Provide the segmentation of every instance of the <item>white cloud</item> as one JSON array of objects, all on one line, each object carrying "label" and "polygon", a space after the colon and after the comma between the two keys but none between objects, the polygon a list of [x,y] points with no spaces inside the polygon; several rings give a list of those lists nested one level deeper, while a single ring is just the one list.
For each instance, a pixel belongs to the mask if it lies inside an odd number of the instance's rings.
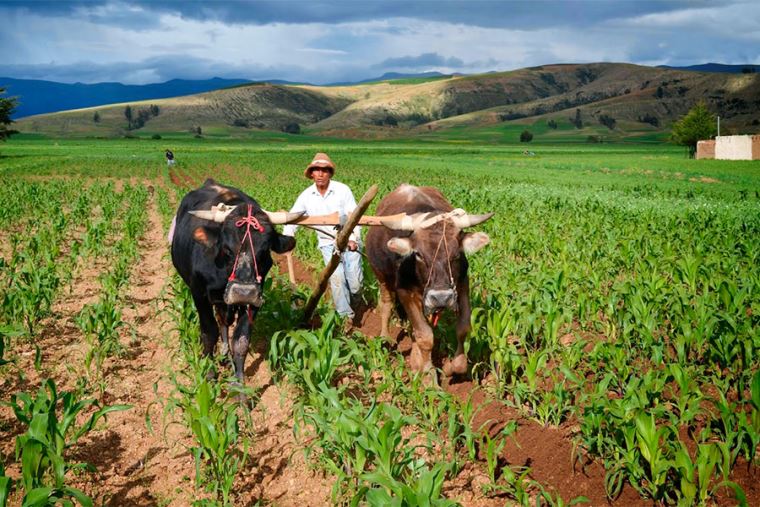
[{"label": "white cloud", "polygon": [[47,79],[75,79],[79,67],[83,80],[112,80],[136,84],[177,77],[235,77],[255,79],[278,78],[319,83],[366,78],[403,63],[403,71],[480,72],[564,62],[627,61],[632,63],[685,65],[716,61],[727,63],[757,63],[759,54],[753,41],[760,41],[760,4],[746,2],[699,8],[685,8],[610,20],[582,27],[565,24],[560,28],[492,28],[450,22],[398,17],[337,23],[308,23],[230,24],[214,19],[151,12],[149,8],[110,3],[83,7],[64,17],[0,7],[0,14],[8,28],[0,33],[0,49],[3,55],[0,73],[6,68],[25,71],[39,79],[48,72]]},{"label": "white cloud", "polygon": [[343,50],[330,49],[318,48],[310,48],[300,48],[295,51],[297,51],[317,54],[330,55],[346,55],[350,53]]},{"label": "white cloud", "polygon": [[667,12],[646,14],[628,19],[612,20],[608,24],[643,29],[666,30],[675,35],[698,37],[708,37],[719,34],[737,40],[760,40],[760,4],[754,1],[720,5],[704,8],[686,8]]}]

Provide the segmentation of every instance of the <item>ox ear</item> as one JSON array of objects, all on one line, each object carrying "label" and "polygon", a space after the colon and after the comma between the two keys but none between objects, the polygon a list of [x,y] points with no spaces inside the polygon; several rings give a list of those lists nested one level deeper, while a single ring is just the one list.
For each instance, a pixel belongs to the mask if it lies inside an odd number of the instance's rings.
[{"label": "ox ear", "polygon": [[387,246],[390,251],[395,253],[401,256],[406,256],[412,253],[413,249],[410,241],[408,238],[404,238],[394,237],[387,242]]},{"label": "ox ear", "polygon": [[283,254],[290,251],[294,249],[296,245],[296,242],[294,237],[281,234],[276,234],[271,248],[274,252],[279,254]]},{"label": "ox ear", "polygon": [[215,249],[217,241],[217,237],[215,233],[209,229],[205,227],[197,227],[193,233],[193,239],[198,243],[203,246],[207,249]]},{"label": "ox ear", "polygon": [[484,232],[465,233],[462,242],[463,249],[466,255],[475,253],[485,246],[490,242],[490,237]]}]

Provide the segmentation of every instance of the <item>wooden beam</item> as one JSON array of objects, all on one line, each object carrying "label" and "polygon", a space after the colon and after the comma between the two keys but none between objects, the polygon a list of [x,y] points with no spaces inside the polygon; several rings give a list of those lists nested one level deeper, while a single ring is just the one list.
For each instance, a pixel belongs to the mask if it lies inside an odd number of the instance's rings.
[{"label": "wooden beam", "polygon": [[360,200],[356,207],[348,217],[346,223],[339,232],[336,238],[335,248],[331,257],[328,263],[320,275],[319,279],[314,289],[305,306],[302,322],[305,324],[309,322],[320,299],[327,287],[330,278],[340,262],[341,258],[340,255],[345,249],[351,233],[378,192],[378,185],[372,185]]},{"label": "wooden beam", "polygon": [[[327,215],[319,215],[311,216],[305,215],[290,223],[300,225],[340,225],[340,218],[339,213],[335,212]],[[361,216],[357,225],[363,225],[378,226],[382,225],[382,220],[391,219],[401,219],[406,215],[402,212],[401,214],[385,216]]]}]

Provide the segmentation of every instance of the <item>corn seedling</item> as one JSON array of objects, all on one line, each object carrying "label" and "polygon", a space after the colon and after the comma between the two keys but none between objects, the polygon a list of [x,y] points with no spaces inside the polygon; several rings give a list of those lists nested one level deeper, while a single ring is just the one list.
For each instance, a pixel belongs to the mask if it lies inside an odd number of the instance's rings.
[{"label": "corn seedling", "polygon": [[[67,461],[66,451],[75,445],[79,439],[93,429],[98,421],[110,412],[130,409],[129,405],[117,405],[100,407],[95,399],[77,399],[73,392],[58,393],[54,381],[48,378],[43,384],[34,398],[25,392],[12,395],[9,403],[18,421],[27,427],[27,431],[16,438],[16,459],[21,461],[21,478],[19,482],[25,493],[23,505],[49,505],[61,501],[66,503],[66,498],[73,498],[83,505],[92,505],[92,501],[79,490],[66,485],[68,471],[93,470],[92,466],[85,463],[71,463]],[[81,425],[77,425],[77,419],[82,412],[92,408],[98,409]]]}]

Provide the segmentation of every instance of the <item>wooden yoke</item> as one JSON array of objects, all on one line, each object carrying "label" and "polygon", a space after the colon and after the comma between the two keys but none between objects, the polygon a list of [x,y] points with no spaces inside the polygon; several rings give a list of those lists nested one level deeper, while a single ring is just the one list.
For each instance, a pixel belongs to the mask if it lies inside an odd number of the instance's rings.
[{"label": "wooden yoke", "polygon": [[[318,215],[312,216],[304,215],[298,219],[289,223],[300,225],[340,225],[340,217],[337,211],[333,213],[325,215]],[[401,214],[384,216],[362,216],[359,218],[358,225],[377,226],[383,225],[381,220],[394,220],[403,218],[406,214],[402,213]]]},{"label": "wooden yoke", "polygon": [[[305,306],[302,322],[306,324],[310,321],[317,304],[328,285],[329,279],[339,264],[341,259],[340,255],[345,249],[351,233],[356,225],[361,223],[360,220],[371,202],[378,192],[378,185],[372,185],[363,196],[355,208],[348,217],[346,222],[337,235],[335,248],[329,262],[322,272],[312,294],[309,298]],[[338,214],[334,213],[336,221],[332,224],[325,224],[324,217],[309,217],[321,219],[320,225],[339,225]],[[367,225],[380,225],[379,221],[375,224],[371,224],[366,221]],[[307,222],[299,221],[293,223],[304,224]],[[327,218],[332,215],[326,215]]]}]

